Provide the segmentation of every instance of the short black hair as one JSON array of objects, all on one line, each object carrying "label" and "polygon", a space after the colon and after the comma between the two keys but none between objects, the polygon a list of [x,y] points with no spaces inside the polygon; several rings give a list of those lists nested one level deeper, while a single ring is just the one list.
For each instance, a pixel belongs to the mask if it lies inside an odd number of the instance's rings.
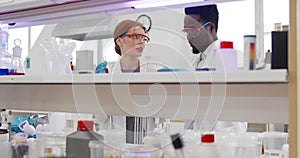
[{"label": "short black hair", "polygon": [[216,5],[214,4],[210,5],[206,5],[202,6],[190,7],[185,8],[185,14],[188,15],[192,14],[196,14],[200,15],[202,22],[211,22],[215,24],[216,30],[217,32],[218,27],[219,13]]}]

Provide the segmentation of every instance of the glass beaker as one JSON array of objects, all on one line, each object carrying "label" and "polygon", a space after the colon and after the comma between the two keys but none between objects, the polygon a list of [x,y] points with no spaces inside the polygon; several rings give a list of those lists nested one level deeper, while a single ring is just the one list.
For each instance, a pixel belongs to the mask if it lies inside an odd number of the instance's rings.
[{"label": "glass beaker", "polygon": [[24,75],[25,73],[24,63],[21,57],[22,52],[22,48],[20,47],[21,43],[21,40],[19,39],[15,39],[14,41],[15,47],[13,47],[13,54],[11,63],[10,67],[10,71],[11,75]]}]

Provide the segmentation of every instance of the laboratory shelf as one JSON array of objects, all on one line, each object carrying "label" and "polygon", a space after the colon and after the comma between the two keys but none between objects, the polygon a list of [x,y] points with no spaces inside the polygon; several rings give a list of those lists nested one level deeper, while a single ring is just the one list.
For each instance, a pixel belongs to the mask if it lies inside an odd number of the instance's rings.
[{"label": "laboratory shelf", "polygon": [[202,119],[204,118],[212,120],[216,119],[228,121],[245,121],[255,123],[264,123],[268,122],[277,123],[288,123],[288,91],[287,70],[273,70],[271,71],[244,71],[227,73],[215,72],[195,72],[197,73],[183,72],[149,73],[125,74],[108,74],[86,75],[52,76],[4,76],[0,77],[0,108],[20,110],[68,112],[77,113],[91,113],[101,115],[119,115],[134,116],[157,117],[166,117],[174,119]]},{"label": "laboratory shelf", "polygon": [[80,74],[66,75],[44,76],[0,76],[0,84],[7,83],[201,83],[262,83],[266,82],[275,83],[287,83],[287,70],[283,69],[279,69],[277,70],[246,71],[228,72],[225,73],[221,72],[210,71],[194,72],[170,72],[148,73],[129,73],[101,74]]}]

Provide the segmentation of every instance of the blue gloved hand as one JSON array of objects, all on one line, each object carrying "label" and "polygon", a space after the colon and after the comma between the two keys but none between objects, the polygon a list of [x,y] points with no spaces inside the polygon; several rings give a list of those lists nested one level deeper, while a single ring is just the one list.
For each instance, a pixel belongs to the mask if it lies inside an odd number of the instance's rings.
[{"label": "blue gloved hand", "polygon": [[160,68],[162,69],[158,69],[157,72],[183,72],[188,71],[184,68]]},{"label": "blue gloved hand", "polygon": [[100,63],[96,66],[95,73],[105,73],[105,69],[107,65],[107,63],[108,62],[104,61]]}]

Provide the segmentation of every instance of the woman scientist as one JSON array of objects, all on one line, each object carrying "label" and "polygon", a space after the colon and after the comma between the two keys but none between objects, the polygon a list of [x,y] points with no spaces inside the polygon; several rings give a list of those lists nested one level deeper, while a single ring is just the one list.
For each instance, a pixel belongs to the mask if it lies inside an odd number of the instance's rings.
[{"label": "woman scientist", "polygon": [[115,45],[115,49],[116,53],[120,55],[121,57],[118,63],[114,66],[113,71],[114,72],[143,72],[147,71],[146,67],[140,66],[140,62],[139,58],[142,54],[146,43],[148,43],[150,39],[148,35],[147,34],[145,27],[140,23],[135,21],[129,20],[125,20],[121,22],[120,22],[116,27],[113,34]]},{"label": "woman scientist", "polygon": [[[147,66],[141,66],[139,57],[141,57],[146,43],[148,43],[150,39],[146,32],[146,28],[140,23],[135,21],[129,20],[124,20],[119,23],[115,28],[113,36],[115,44],[115,49],[116,53],[120,55],[120,60],[116,63],[112,69],[112,73],[126,73],[147,72]],[[142,140],[146,133],[154,129],[154,118],[131,117],[127,117],[117,116],[113,116],[113,124],[121,127],[126,128],[126,143],[138,143],[138,144],[142,143]],[[126,125],[126,127],[123,126]]]}]

